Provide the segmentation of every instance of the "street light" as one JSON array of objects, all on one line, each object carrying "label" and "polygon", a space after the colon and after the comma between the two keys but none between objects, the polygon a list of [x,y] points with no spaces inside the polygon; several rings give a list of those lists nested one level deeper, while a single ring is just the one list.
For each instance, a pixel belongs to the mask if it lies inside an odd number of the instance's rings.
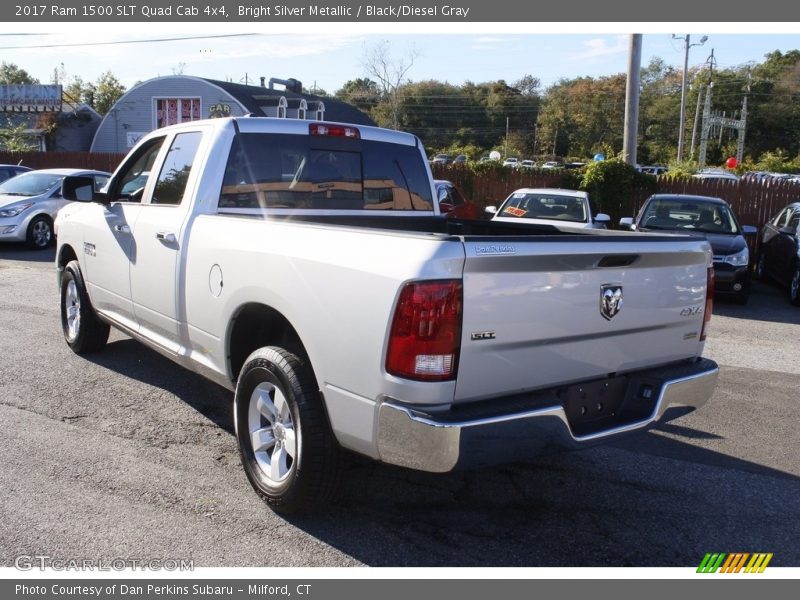
[{"label": "street light", "polygon": [[685,56],[683,73],[682,77],[681,100],[680,117],[679,138],[678,143],[677,160],[680,164],[683,156],[684,138],[686,108],[686,93],[688,69],[688,60],[690,47],[703,45],[707,40],[708,36],[703,36],[698,43],[690,43],[690,35],[688,34],[684,37],[673,34],[672,39],[683,39],[685,43]]}]

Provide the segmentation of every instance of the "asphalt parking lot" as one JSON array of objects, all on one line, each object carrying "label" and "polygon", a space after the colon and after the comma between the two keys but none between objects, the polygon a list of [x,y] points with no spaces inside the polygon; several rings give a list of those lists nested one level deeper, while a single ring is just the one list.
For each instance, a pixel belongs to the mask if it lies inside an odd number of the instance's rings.
[{"label": "asphalt parking lot", "polygon": [[772,566],[800,566],[800,461],[798,455],[800,412],[800,309],[790,306],[783,289],[758,283],[747,307],[718,302],[705,354],[722,364],[720,382],[709,405],[655,431],[599,448],[490,469],[436,476],[354,460],[341,498],[327,515],[288,520],[275,515],[254,495],[241,469],[231,423],[231,394],[114,332],[107,350],[88,359],[74,355],[64,343],[60,329],[52,251],[38,254],[13,245],[0,246],[0,435],[0,565],[13,566],[16,556],[42,554],[63,559],[191,559],[198,566],[697,566],[706,552],[773,552]]}]

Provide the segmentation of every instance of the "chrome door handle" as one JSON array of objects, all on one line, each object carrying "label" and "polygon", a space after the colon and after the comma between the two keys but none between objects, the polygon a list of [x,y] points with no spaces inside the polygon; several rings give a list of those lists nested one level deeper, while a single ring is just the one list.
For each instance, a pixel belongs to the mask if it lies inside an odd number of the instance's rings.
[{"label": "chrome door handle", "polygon": [[172,244],[176,243],[176,237],[174,233],[168,232],[157,232],[155,235],[157,240]]},{"label": "chrome door handle", "polygon": [[130,227],[127,225],[122,225],[118,224],[113,226],[113,228],[116,233],[129,234],[131,233]]}]

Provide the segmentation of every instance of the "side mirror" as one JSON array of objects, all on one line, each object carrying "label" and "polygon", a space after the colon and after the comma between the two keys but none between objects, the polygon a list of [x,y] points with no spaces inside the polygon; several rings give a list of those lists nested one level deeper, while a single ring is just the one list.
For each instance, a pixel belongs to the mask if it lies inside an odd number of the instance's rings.
[{"label": "side mirror", "polygon": [[620,229],[634,230],[634,221],[632,217],[626,217],[620,219],[619,224]]},{"label": "side mirror", "polygon": [[493,215],[497,213],[497,207],[495,206],[489,206],[485,207],[484,212],[487,214]]},{"label": "side mirror", "polygon": [[758,229],[756,227],[749,225],[743,225],[742,228],[743,234],[746,236],[752,235],[756,235],[758,233]]},{"label": "side mirror", "polygon": [[61,189],[61,195],[63,199],[72,201],[85,202],[98,202],[102,204],[106,204],[106,193],[96,192],[94,188],[95,184],[94,178],[90,176],[77,176],[68,176],[63,179]]},{"label": "side mirror", "polygon": [[607,228],[611,224],[611,219],[609,215],[604,213],[597,213],[594,218],[594,222]]}]

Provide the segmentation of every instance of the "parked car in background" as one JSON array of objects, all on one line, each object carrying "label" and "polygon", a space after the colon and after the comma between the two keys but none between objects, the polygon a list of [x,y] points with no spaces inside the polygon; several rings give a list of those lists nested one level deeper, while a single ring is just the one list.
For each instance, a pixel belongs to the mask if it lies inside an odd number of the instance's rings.
[{"label": "parked car in background", "polygon": [[467,219],[478,219],[482,216],[478,205],[465,199],[464,195],[460,191],[452,182],[445,180],[436,180],[434,181],[439,207],[441,213],[449,217]]},{"label": "parked car in background", "polygon": [[33,249],[44,249],[54,241],[54,221],[59,210],[69,203],[61,197],[61,183],[65,176],[72,175],[82,175],[94,177],[95,191],[99,191],[106,183],[111,174],[105,172],[81,169],[43,169],[26,172],[10,179],[0,185],[0,241],[9,241],[24,242]]},{"label": "parked car in background", "polygon": [[467,156],[462,154],[463,155],[458,155],[453,159],[452,163],[455,164],[466,164],[468,161]]},{"label": "parked car in background", "polygon": [[650,166],[642,166],[637,169],[643,173],[652,175],[657,176],[665,174],[668,172],[668,168],[666,166],[656,165]]},{"label": "parked car in background", "polygon": [[503,165],[505,167],[517,168],[519,163],[519,162],[518,158],[514,157],[509,157],[504,160]]},{"label": "parked car in background", "polygon": [[789,298],[793,305],[800,306],[800,202],[796,202],[787,206],[775,217],[763,226],[759,235],[758,253],[756,262],[755,273],[756,278],[760,280],[773,279],[789,287]]},{"label": "parked car in background", "polygon": [[714,180],[739,181],[739,177],[732,173],[720,168],[707,168],[703,169],[693,176],[695,179],[708,180]]},{"label": "parked car in background", "polygon": [[451,162],[453,158],[448,154],[443,153],[435,155],[431,162],[432,165],[436,165],[445,166]]},{"label": "parked car in background", "polygon": [[544,163],[543,163],[541,168],[546,169],[550,169],[561,168],[563,167],[562,163],[560,163],[556,161],[548,161]]},{"label": "parked car in background", "polygon": [[536,167],[535,163],[533,160],[525,159],[527,160],[522,160],[519,165],[520,168],[531,169]]},{"label": "parked car in background", "polygon": [[595,212],[587,192],[571,190],[546,188],[524,188],[512,192],[499,208],[492,206],[486,207],[486,212],[493,215],[492,220],[499,221],[554,225],[574,228],[589,229],[606,228],[611,219],[607,214]]},{"label": "parked car in background", "polygon": [[749,226],[741,227],[730,206],[722,198],[679,194],[656,194],[647,199],[636,218],[621,218],[620,227],[640,231],[663,231],[676,232],[705,237],[712,246],[716,293],[730,296],[734,301],[743,304],[748,301],[750,290],[750,255],[745,235],[756,234],[756,228]]},{"label": "parked car in background", "polygon": [[31,168],[19,165],[0,164],[0,183],[1,183],[15,176],[32,170]]}]

